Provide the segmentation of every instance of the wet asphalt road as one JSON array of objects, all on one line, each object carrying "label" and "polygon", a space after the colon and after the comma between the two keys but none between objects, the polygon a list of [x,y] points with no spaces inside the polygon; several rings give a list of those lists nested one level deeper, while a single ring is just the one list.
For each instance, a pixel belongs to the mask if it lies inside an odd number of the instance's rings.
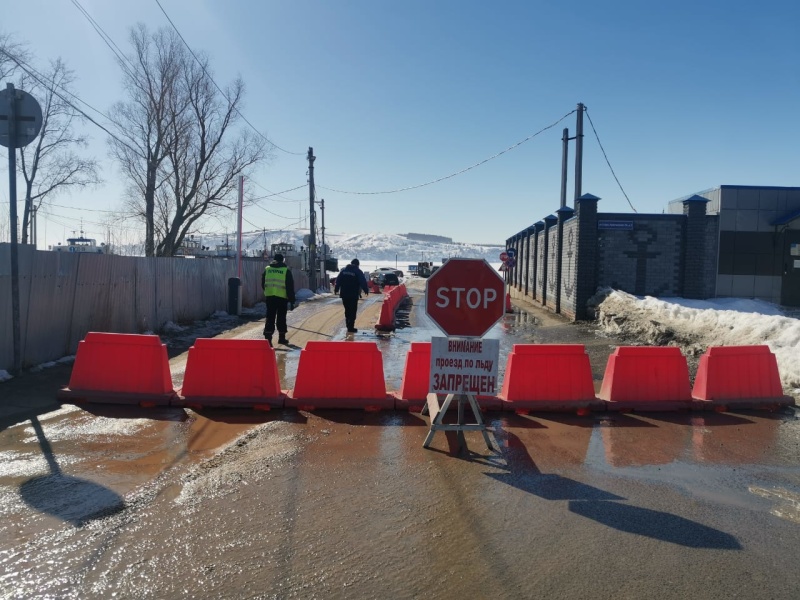
[{"label": "wet asphalt road", "polygon": [[[14,598],[796,598],[800,583],[796,564],[800,547],[800,423],[794,412],[595,414],[586,417],[547,413],[524,416],[487,413],[496,450],[488,451],[479,433],[466,433],[470,452],[458,453],[455,436],[438,432],[429,451],[421,447],[428,430],[426,418],[404,412],[202,410],[86,405],[62,407],[0,430],[0,597]],[[501,358],[517,343],[586,343],[598,386],[608,355],[620,341],[599,335],[591,325],[574,325],[537,310],[517,310],[488,334],[501,340]],[[358,339],[377,341],[383,355],[388,390],[399,388],[408,344],[438,335],[426,317],[417,287],[408,326],[380,339],[369,330],[379,311],[379,297],[370,297],[360,306]],[[297,347],[312,339],[342,339],[341,303],[332,298],[303,304],[290,315],[290,338]],[[300,350],[278,351],[282,388],[292,388]],[[253,323],[222,334],[226,337],[258,338],[262,323]],[[186,356],[171,359],[172,378],[179,386]]]}]

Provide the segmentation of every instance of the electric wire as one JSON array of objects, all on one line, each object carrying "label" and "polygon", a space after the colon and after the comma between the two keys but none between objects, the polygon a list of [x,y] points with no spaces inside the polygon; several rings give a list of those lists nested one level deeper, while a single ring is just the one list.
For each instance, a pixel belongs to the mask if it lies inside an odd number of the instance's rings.
[{"label": "electric wire", "polygon": [[[203,64],[186,41],[161,4],[159,0],[155,0],[161,11],[186,47],[212,83],[224,98],[228,101],[230,106],[230,101],[227,96],[207,71]],[[305,152],[292,152],[281,147],[276,144],[260,131],[234,106],[236,112],[253,131],[274,147],[287,154],[299,156],[304,156]]]},{"label": "electric wire", "polygon": [[631,209],[636,213],[637,211],[632,204],[627,194],[623,188],[609,160],[597,133],[596,129],[590,116],[587,109],[584,106],[584,111],[588,119],[597,141],[606,162],[617,184],[625,197]]},{"label": "electric wire", "polygon": [[71,0],[74,6],[80,11],[118,60],[123,69],[125,69],[128,75],[133,78],[133,73],[128,68],[125,63],[131,64],[129,60],[114,41],[77,0]]},{"label": "electric wire", "polygon": [[[1,52],[10,58],[24,71],[34,78],[37,82],[48,90],[93,124],[101,129],[110,136],[140,157],[141,155],[140,151],[134,148],[114,134],[114,133],[98,122],[56,90],[56,88],[48,83],[43,76],[33,69],[27,67],[14,56],[1,48]],[[101,114],[100,111],[95,111]],[[76,97],[74,94],[70,94]]]},{"label": "electric wire", "polygon": [[[284,198],[282,194],[302,188],[306,187],[307,184],[304,184],[291,189],[280,192],[274,192],[268,188],[267,188],[256,181],[251,179],[250,181],[255,185],[265,191],[269,192],[268,195],[259,197],[259,199],[263,199],[268,198],[275,196],[282,198],[283,202],[303,202],[307,199],[296,199]],[[273,201],[278,202],[278,199]]]},{"label": "electric wire", "polygon": [[510,151],[518,147],[557,125],[572,114],[578,110],[576,108],[569,112],[553,123],[544,127],[535,133],[499,152],[470,166],[445,176],[420,184],[392,190],[363,192],[340,190],[319,185],[319,188],[338,193],[360,195],[376,195],[396,193],[416,189],[438,183],[465,173],[501,156]]}]

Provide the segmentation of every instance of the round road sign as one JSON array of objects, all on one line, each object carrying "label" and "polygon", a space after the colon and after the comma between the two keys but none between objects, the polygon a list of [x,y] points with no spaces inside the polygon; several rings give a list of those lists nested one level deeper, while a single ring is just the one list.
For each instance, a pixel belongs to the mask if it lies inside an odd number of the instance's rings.
[{"label": "round road sign", "polygon": [[426,312],[435,324],[448,336],[459,337],[481,337],[505,314],[505,284],[500,275],[483,259],[451,258],[427,280],[425,289],[426,305]]},{"label": "round road sign", "polygon": [[9,147],[11,143],[9,139],[10,131],[11,102],[12,94],[15,101],[16,142],[13,147],[19,148],[26,146],[38,136],[42,125],[42,113],[40,105],[35,98],[23,90],[11,89],[0,90],[0,145]]}]

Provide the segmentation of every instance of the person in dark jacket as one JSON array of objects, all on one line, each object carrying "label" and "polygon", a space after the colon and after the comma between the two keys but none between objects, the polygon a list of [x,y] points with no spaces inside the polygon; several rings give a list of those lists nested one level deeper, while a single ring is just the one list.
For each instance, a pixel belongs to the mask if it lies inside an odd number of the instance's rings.
[{"label": "person in dark jacket", "polygon": [[295,301],[295,294],[293,276],[291,271],[286,265],[282,254],[276,252],[270,265],[266,267],[262,275],[262,288],[264,292],[266,305],[266,318],[264,330],[264,337],[272,347],[272,336],[277,326],[279,334],[278,344],[289,344],[286,335],[288,330],[286,318],[287,310],[293,310]]},{"label": "person in dark jacket", "polygon": [[359,267],[360,261],[356,258],[340,272],[336,278],[334,286],[334,292],[340,295],[344,308],[346,326],[348,333],[356,333],[355,322],[357,311],[358,300],[363,290],[363,294],[369,294],[369,288],[364,274]]}]

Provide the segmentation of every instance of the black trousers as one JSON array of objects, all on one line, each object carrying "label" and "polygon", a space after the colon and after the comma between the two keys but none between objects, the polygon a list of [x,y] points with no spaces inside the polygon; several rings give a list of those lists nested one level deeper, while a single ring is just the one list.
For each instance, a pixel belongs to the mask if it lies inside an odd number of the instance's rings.
[{"label": "black trousers", "polygon": [[357,312],[358,298],[346,298],[342,297],[342,303],[344,308],[346,327],[348,330],[355,329],[355,321]]},{"label": "black trousers", "polygon": [[265,335],[272,336],[277,327],[277,331],[281,334],[286,334],[288,330],[286,318],[288,305],[288,299],[274,296],[265,296],[266,308],[266,319],[264,331]]}]

